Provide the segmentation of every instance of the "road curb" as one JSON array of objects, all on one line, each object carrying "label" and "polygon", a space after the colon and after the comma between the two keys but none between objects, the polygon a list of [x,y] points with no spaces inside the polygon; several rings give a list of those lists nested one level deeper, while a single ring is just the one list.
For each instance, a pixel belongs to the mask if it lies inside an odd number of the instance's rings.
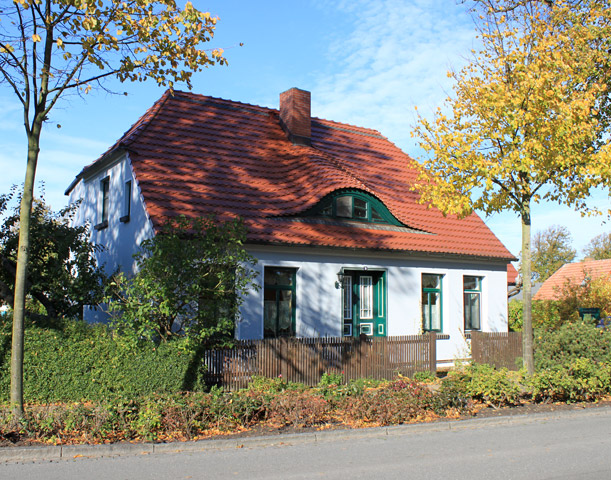
[{"label": "road curb", "polygon": [[287,446],[308,443],[320,443],[350,439],[375,438],[440,431],[474,429],[512,424],[521,425],[554,421],[559,419],[576,418],[587,416],[611,416],[611,406],[585,408],[578,410],[564,410],[550,412],[457,420],[447,420],[429,423],[420,423],[383,427],[337,430],[325,430],[293,434],[283,434],[223,439],[207,439],[195,441],[164,443],[125,443],[94,445],[7,447],[0,448],[0,463],[65,460],[84,458],[94,458],[151,454],[197,452],[238,448],[249,448],[273,446]]}]

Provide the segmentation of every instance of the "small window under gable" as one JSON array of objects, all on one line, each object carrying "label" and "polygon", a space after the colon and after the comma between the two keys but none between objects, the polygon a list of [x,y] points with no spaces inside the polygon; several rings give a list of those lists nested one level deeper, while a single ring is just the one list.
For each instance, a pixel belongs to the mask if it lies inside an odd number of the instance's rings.
[{"label": "small window under gable", "polygon": [[314,207],[305,213],[305,216],[318,216],[373,223],[401,226],[402,224],[395,218],[381,201],[369,194],[358,190],[339,190],[325,197]]},{"label": "small window under gable", "polygon": [[100,181],[100,189],[99,198],[100,204],[98,208],[99,214],[99,222],[94,227],[95,230],[100,230],[104,229],[108,227],[109,209],[109,196],[110,178],[107,176]]},{"label": "small window under gable", "polygon": [[126,223],[130,221],[131,208],[132,186],[132,180],[127,180],[124,185],[124,197],[123,214],[120,219],[121,223]]}]

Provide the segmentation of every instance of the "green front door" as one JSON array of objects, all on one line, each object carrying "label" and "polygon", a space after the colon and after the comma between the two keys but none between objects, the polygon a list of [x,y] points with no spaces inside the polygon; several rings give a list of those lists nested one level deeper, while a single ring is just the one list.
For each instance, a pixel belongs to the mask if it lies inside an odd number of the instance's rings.
[{"label": "green front door", "polygon": [[362,334],[369,336],[386,336],[386,273],[379,271],[355,270],[344,270],[343,303],[344,336],[352,336],[357,337]]}]

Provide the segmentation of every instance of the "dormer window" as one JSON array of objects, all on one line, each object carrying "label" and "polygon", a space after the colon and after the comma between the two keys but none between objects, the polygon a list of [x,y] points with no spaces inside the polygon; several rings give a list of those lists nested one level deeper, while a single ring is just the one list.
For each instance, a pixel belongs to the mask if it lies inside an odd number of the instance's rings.
[{"label": "dormer window", "polygon": [[368,201],[364,199],[350,195],[346,195],[335,198],[336,210],[336,217],[349,218],[366,221],[370,221],[370,212],[373,211]]},{"label": "dormer window", "polygon": [[349,196],[344,196],[335,199],[336,213],[338,217],[348,218],[352,218],[353,214],[353,197]]},{"label": "dormer window", "polygon": [[306,215],[312,215],[364,222],[397,225],[402,225],[378,199],[364,192],[356,190],[342,190],[327,196],[315,207],[309,211]]}]

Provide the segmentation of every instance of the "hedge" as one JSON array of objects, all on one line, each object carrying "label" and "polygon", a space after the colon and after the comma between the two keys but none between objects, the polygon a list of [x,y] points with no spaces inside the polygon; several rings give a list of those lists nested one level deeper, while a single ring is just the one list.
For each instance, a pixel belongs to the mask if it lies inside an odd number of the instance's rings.
[{"label": "hedge", "polygon": [[[29,325],[26,329],[24,342],[24,398],[27,403],[39,403],[96,401],[144,396],[156,393],[163,394],[184,391],[201,391],[205,388],[202,379],[200,363],[195,354],[185,352],[180,341],[171,342],[135,348],[129,347],[114,339],[105,325],[91,325],[78,321],[56,321],[54,325]],[[10,377],[11,335],[11,321],[5,317],[0,322],[0,402],[8,402]]]}]

